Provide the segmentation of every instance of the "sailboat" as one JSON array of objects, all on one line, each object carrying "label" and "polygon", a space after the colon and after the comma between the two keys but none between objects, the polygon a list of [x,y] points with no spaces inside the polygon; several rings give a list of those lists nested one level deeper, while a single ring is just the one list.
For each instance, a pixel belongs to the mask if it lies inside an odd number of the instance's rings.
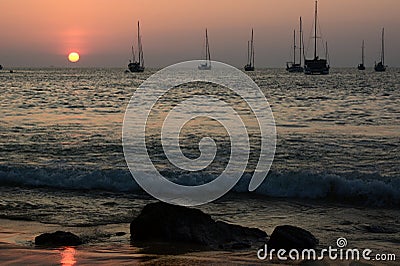
[{"label": "sailboat", "polygon": [[364,44],[364,40],[363,39],[362,46],[362,60],[361,64],[358,65],[358,70],[365,70],[364,59],[364,48],[365,48]]},{"label": "sailboat", "polygon": [[[305,63],[304,70],[305,74],[329,74],[329,71],[330,67],[328,64],[327,58],[323,59],[320,59],[317,53],[317,38],[318,38],[317,34],[318,12],[318,3],[316,0],[315,4],[314,33],[314,58],[312,59],[305,59]],[[326,53],[327,55],[327,50]]]},{"label": "sailboat", "polygon": [[128,66],[129,71],[134,72],[143,72],[145,68],[144,65],[144,61],[142,45],[141,41],[140,28],[139,20],[137,24],[138,29],[137,33],[138,57],[136,61],[136,58],[134,48],[132,45],[132,61],[131,59],[129,63]]},{"label": "sailboat", "polygon": [[[302,54],[304,47],[303,43],[302,30],[302,18],[300,17],[299,43],[299,54],[300,56],[299,63],[296,63],[296,48],[297,50],[296,41],[296,33],[295,29],[294,32],[293,55],[293,62],[287,62],[286,66],[286,70],[289,72],[293,73],[294,72],[303,72],[304,70],[302,66]],[[303,48],[302,46],[303,44]]]},{"label": "sailboat", "polygon": [[251,39],[250,43],[248,40],[247,60],[247,64],[244,66],[244,70],[247,71],[254,71],[255,67],[254,66],[254,49],[253,32],[253,28],[252,30],[251,35]]},{"label": "sailboat", "polygon": [[211,70],[211,61],[209,45],[208,38],[208,32],[206,28],[205,43],[205,63],[199,65],[198,68],[200,70]]},{"label": "sailboat", "polygon": [[375,71],[379,72],[383,72],[386,71],[386,67],[384,63],[384,27],[382,30],[382,39],[381,56],[381,61],[377,63],[375,61],[375,65],[374,67]]}]

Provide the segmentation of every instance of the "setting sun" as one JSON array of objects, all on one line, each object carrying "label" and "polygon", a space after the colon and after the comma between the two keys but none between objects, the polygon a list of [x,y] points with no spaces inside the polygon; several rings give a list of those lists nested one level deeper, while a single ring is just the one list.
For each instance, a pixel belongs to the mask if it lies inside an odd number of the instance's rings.
[{"label": "setting sun", "polygon": [[71,52],[68,56],[69,61],[74,63],[78,61],[79,61],[80,57],[78,53],[76,52]]}]

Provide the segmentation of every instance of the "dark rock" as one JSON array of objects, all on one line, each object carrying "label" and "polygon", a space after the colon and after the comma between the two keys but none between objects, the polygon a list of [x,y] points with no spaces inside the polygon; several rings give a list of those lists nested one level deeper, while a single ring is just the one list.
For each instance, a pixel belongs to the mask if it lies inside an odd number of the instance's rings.
[{"label": "dark rock", "polygon": [[116,232],[115,235],[118,236],[123,236],[127,233],[123,232]]},{"label": "dark rock", "polygon": [[287,250],[294,249],[301,250],[306,249],[315,248],[319,241],[313,234],[306,230],[295,226],[285,225],[281,226],[277,226],[271,235],[269,240],[267,244],[269,249],[283,249]]},{"label": "dark rock", "polygon": [[146,205],[138,216],[132,222],[130,226],[131,238],[132,241],[159,241],[181,243],[190,243],[197,244],[213,248],[224,248],[231,247],[232,249],[247,248],[253,244],[265,242],[268,235],[259,229],[253,228],[249,228],[220,221],[213,220],[210,215],[204,213],[196,209],[159,202]]},{"label": "dark rock", "polygon": [[68,232],[61,231],[57,231],[53,233],[45,233],[35,237],[35,245],[52,246],[75,246],[83,244],[82,240],[76,235],[72,233]]}]

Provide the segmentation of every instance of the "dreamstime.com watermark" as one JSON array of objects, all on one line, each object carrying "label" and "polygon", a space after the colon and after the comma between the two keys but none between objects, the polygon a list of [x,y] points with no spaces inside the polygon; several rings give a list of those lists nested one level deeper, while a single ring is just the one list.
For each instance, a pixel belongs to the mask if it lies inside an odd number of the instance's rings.
[{"label": "dreamstime.com watermark", "polygon": [[[249,161],[251,146],[249,133],[246,123],[238,111],[239,102],[231,103],[231,95],[236,95],[246,107],[253,116],[258,128],[260,145],[258,159],[248,187],[249,191],[254,191],[265,179],[269,171],[274,157],[276,144],[276,131],[274,118],[269,104],[261,90],[251,78],[236,68],[223,63],[211,61],[211,69],[200,71],[199,67],[204,61],[197,60],[180,63],[164,68],[145,80],[135,92],[130,101],[126,110],[123,124],[122,137],[125,160],[134,179],[147,193],[160,200],[169,203],[187,206],[193,206],[208,203],[222,196],[235,186],[244,173]],[[157,123],[154,117],[158,118],[165,114],[163,122],[156,124],[161,127],[160,135],[163,152],[171,165],[180,171],[193,172],[204,170],[216,160],[217,146],[213,138],[203,137],[197,145],[201,155],[196,158],[188,158],[182,151],[180,144],[180,134],[187,123],[197,118],[206,118],[217,122],[224,127],[230,140],[230,154],[229,161],[224,169],[218,176],[208,183],[196,185],[184,185],[173,182],[163,176],[153,162],[150,154],[155,149],[148,148],[149,126]],[[190,83],[205,83],[220,86],[229,90],[229,95],[225,99],[219,94],[211,94],[216,86],[208,85],[206,93],[187,98],[184,91],[176,94],[164,106],[164,110],[170,108],[168,114],[156,111],[153,117],[155,106],[164,100],[166,95],[178,87]]]},{"label": "dreamstime.com watermark", "polygon": [[350,248],[346,248],[347,244],[346,238],[341,237],[336,240],[336,247],[329,246],[328,248],[320,249],[322,250],[310,249],[299,250],[293,249],[289,250],[281,249],[268,249],[267,243],[261,248],[257,252],[257,256],[259,260],[273,260],[275,257],[277,260],[284,261],[291,260],[295,261],[304,260],[322,260],[326,259],[334,261],[336,260],[347,261],[357,261],[361,260],[370,261],[396,261],[396,254],[390,253],[380,253],[374,254],[372,250],[367,248],[365,249]]}]

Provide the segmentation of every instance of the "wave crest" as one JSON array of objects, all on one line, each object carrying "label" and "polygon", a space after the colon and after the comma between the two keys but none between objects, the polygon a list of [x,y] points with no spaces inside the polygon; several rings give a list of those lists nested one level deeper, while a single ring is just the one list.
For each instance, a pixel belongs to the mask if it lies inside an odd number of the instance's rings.
[{"label": "wave crest", "polygon": [[[400,177],[384,178],[377,174],[373,175],[362,175],[358,173],[343,175],[323,173],[314,173],[306,171],[290,172],[277,172],[271,171],[267,177],[255,193],[270,197],[332,200],[334,201],[376,206],[400,206]],[[10,186],[48,187],[53,188],[81,190],[100,190],[120,192],[132,192],[141,190],[132,177],[128,170],[93,170],[54,168],[20,167],[0,166],[0,184]],[[168,177],[171,181],[184,183],[186,185],[197,185],[206,183],[213,179],[212,174],[192,174],[177,177],[175,173],[164,172],[164,176]],[[248,185],[252,175],[246,173],[235,186],[233,192],[247,193]]]}]

